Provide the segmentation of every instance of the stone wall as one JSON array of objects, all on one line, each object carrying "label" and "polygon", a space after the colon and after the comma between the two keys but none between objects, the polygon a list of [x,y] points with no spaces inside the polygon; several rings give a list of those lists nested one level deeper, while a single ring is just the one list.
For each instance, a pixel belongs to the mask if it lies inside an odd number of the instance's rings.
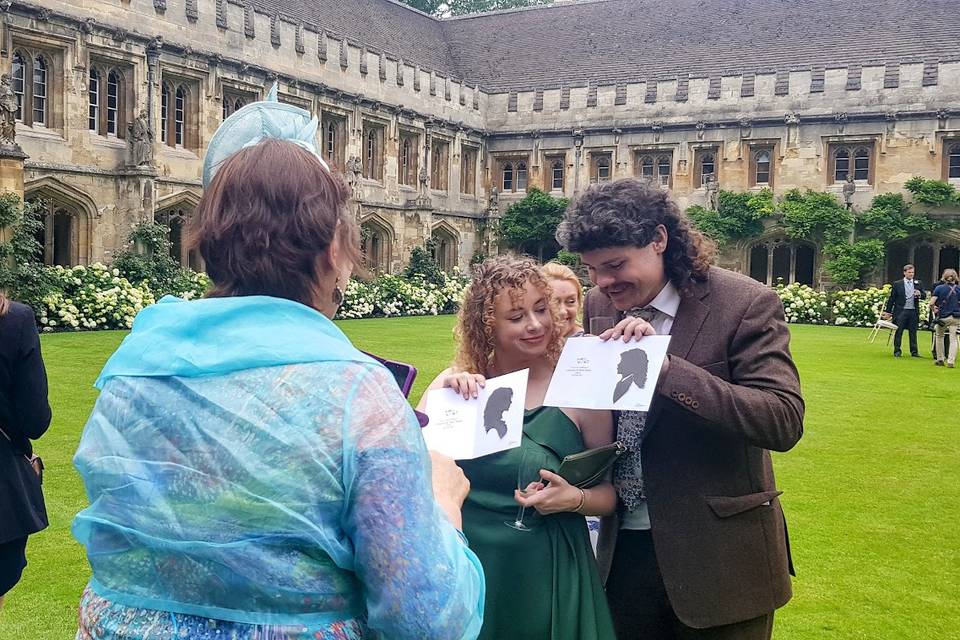
[{"label": "stone wall", "polygon": [[[516,172],[507,190],[502,169],[523,166],[528,184],[571,198],[598,178],[600,163],[609,160],[609,178],[642,174],[641,157],[666,158],[665,182],[683,207],[707,202],[702,159],[712,154],[720,188],[737,191],[755,188],[757,153],[770,150],[770,186],[778,196],[791,188],[839,191],[832,154],[841,146],[868,149],[869,175],[858,183],[853,205],[864,209],[877,193],[900,190],[909,177],[945,178],[946,143],[960,139],[960,59],[877,60],[836,68],[767,69],[748,74],[669,78],[607,86],[588,85],[490,94],[469,79],[417,65],[341,31],[342,24],[306,24],[289,15],[264,13],[231,0],[88,0],[46,0],[40,3],[14,2],[5,9],[0,37],[0,68],[8,73],[14,51],[40,52],[49,59],[48,125],[18,125],[18,141],[27,154],[25,193],[54,200],[82,222],[75,229],[78,262],[107,261],[122,247],[132,225],[165,209],[194,206],[200,194],[201,160],[207,144],[221,122],[226,101],[259,99],[277,81],[280,99],[310,109],[324,124],[340,122],[337,156],[341,171],[366,153],[364,132],[376,129],[379,148],[372,177],[352,175],[358,219],[383,237],[383,270],[399,271],[413,250],[436,232],[453,241],[457,264],[465,268],[475,252],[487,252],[483,235],[492,188],[498,191],[500,213],[525,194]],[[88,86],[91,68],[120,72],[122,115],[117,135],[90,132]],[[181,146],[160,141],[163,84],[185,90],[186,133]],[[148,112],[154,133],[154,168],[132,167],[124,128],[142,108]],[[414,142],[416,166],[425,176],[402,175],[401,143],[409,135]],[[723,263],[749,272],[748,246],[721,256]],[[461,164],[472,155],[471,184],[467,186]],[[445,149],[438,168],[432,154],[437,142]],[[559,169],[559,188],[553,189],[554,161]]]}]

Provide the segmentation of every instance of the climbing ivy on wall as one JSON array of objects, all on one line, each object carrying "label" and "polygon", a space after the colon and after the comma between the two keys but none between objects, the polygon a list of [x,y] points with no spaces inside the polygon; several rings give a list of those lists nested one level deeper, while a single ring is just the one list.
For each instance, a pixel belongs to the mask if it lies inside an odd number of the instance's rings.
[{"label": "climbing ivy on wall", "polygon": [[953,185],[946,182],[914,177],[904,185],[913,198],[911,204],[899,193],[878,194],[872,201],[870,208],[858,213],[844,207],[835,194],[811,191],[791,190],[775,201],[770,190],[740,193],[721,191],[717,211],[693,205],[687,211],[697,228],[714,240],[721,248],[733,241],[757,237],[764,231],[763,220],[773,220],[780,224],[788,238],[815,241],[821,246],[826,257],[823,267],[829,278],[839,286],[859,285],[883,262],[887,244],[924,231],[933,231],[948,226],[952,222],[930,217],[928,209],[934,207],[960,207],[960,195]]}]

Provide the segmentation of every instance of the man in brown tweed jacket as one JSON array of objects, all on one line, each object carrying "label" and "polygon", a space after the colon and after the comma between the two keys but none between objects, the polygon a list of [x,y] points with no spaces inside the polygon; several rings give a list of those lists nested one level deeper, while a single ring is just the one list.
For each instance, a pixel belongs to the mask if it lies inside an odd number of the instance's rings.
[{"label": "man in brown tweed jacket", "polygon": [[751,279],[710,265],[710,244],[688,223],[666,191],[640,181],[629,179],[592,186],[570,206],[557,238],[565,248],[580,253],[595,286],[586,297],[584,327],[606,339],[638,339],[656,333],[672,336],[650,413],[622,412],[618,418],[618,438],[629,447],[613,474],[621,504],[616,515],[603,519],[597,555],[620,640],[695,639],[770,639],[774,610],[790,600],[792,567],[785,522],[774,480],[769,450],[788,451],[802,437],[804,406],[781,303],[773,291]]}]

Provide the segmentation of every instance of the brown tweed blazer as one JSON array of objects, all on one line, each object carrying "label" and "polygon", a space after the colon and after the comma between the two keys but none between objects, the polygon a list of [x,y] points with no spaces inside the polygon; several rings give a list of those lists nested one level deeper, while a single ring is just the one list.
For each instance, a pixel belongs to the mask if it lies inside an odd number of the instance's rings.
[{"label": "brown tweed blazer", "polygon": [[[790,600],[792,567],[786,525],[776,489],[769,450],[788,451],[802,436],[804,407],[797,371],[789,350],[789,335],[780,301],[773,291],[750,278],[713,266],[705,282],[692,282],[681,293],[681,302],[671,332],[669,371],[659,380],[642,450],[642,463],[656,555],[668,596],[679,619],[690,627],[703,628],[735,623],[768,614]],[[598,552],[602,577],[608,577],[619,526],[617,515],[602,520]],[[596,287],[586,296],[584,326],[589,327],[591,317],[622,316]]]}]

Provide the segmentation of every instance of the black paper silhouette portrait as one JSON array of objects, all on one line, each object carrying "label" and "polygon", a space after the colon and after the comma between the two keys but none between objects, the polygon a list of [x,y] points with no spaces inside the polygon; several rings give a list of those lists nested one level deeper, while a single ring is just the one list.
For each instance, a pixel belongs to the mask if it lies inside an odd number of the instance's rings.
[{"label": "black paper silhouette portrait", "polygon": [[642,390],[646,383],[648,374],[648,357],[645,351],[638,348],[622,352],[617,370],[621,377],[614,390],[613,397],[614,403],[621,399],[629,390],[632,384]]},{"label": "black paper silhouette portrait", "polygon": [[488,399],[484,411],[484,420],[485,434],[494,429],[502,440],[507,434],[507,425],[503,416],[506,411],[508,411],[512,403],[514,393],[513,389],[506,387],[502,387],[493,390]]}]

